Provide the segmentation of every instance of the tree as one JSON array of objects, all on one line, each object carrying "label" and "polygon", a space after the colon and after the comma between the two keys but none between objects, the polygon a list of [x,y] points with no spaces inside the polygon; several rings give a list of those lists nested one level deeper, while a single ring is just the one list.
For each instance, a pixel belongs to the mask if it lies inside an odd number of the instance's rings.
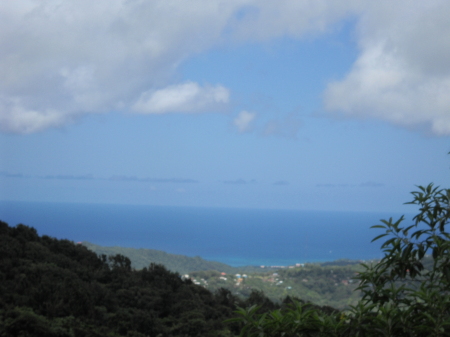
[{"label": "tree", "polygon": [[419,206],[419,212],[413,219],[413,223],[403,228],[404,216],[397,220],[381,220],[382,224],[372,227],[382,229],[384,233],[375,237],[373,241],[386,239],[381,248],[385,255],[379,262],[372,264],[363,264],[364,270],[357,277],[363,296],[359,303],[346,312],[328,314],[307,304],[296,303],[283,310],[276,310],[266,314],[257,314],[257,306],[246,309],[240,308],[237,312],[240,317],[234,320],[245,324],[240,336],[409,336],[450,336],[450,235],[446,230],[450,217],[450,189],[441,189],[431,184],[425,187],[419,186],[417,191],[412,192],[413,200],[407,203]]},{"label": "tree", "polygon": [[367,306],[373,306],[371,312],[378,313],[374,320],[384,327],[385,332],[389,335],[430,335],[437,336],[450,334],[447,330],[450,326],[450,234],[445,230],[450,218],[450,189],[441,189],[430,184],[426,187],[418,186],[418,191],[412,192],[414,197],[412,201],[407,203],[419,206],[419,212],[413,219],[414,223],[406,227],[401,227],[404,217],[397,220],[382,220],[382,224],[372,227],[384,229],[386,232],[376,237],[373,241],[386,237],[387,239],[382,246],[384,257],[380,262],[372,266],[365,265],[365,271],[359,275],[360,287],[363,293],[363,303]]}]

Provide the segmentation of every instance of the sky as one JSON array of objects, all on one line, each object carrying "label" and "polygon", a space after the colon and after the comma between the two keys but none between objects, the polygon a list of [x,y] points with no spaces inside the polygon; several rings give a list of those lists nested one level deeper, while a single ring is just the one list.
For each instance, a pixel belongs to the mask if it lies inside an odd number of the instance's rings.
[{"label": "sky", "polygon": [[450,2],[445,0],[341,0],[151,0],[65,0],[0,0],[0,200],[162,205],[168,206],[224,207],[314,210],[411,212],[405,205],[416,185],[434,184],[448,188],[450,161]]}]

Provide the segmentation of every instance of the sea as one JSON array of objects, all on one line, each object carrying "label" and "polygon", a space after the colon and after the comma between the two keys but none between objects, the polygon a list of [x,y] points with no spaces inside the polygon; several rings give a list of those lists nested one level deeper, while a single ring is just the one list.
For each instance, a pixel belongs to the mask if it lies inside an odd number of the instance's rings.
[{"label": "sea", "polygon": [[381,242],[370,243],[375,236],[383,232],[379,229],[369,229],[374,225],[380,224],[380,219],[397,218],[402,215],[384,212],[352,212],[219,208],[157,206],[65,203],[0,201],[0,219],[12,226],[21,223],[35,228],[39,234],[79,242],[89,242],[104,246],[115,246],[161,250],[169,253],[190,256],[199,256],[207,260],[218,261],[233,266],[260,265],[269,266],[285,266],[300,263],[333,261],[339,259],[368,260],[381,258],[383,255],[380,249]]}]

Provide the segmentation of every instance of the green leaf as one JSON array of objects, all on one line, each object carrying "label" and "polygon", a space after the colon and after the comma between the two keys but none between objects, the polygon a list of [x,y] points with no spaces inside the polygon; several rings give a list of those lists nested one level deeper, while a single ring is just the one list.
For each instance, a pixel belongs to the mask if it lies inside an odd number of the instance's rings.
[{"label": "green leaf", "polygon": [[373,239],[372,240],[371,242],[373,242],[379,239],[388,235],[389,234],[384,233],[384,234],[379,235]]},{"label": "green leaf", "polygon": [[383,225],[374,225],[369,228],[380,228],[384,229],[387,227]]},{"label": "green leaf", "polygon": [[381,249],[382,248],[386,248],[385,247],[390,245],[398,239],[396,238],[392,238],[388,240],[382,245]]}]

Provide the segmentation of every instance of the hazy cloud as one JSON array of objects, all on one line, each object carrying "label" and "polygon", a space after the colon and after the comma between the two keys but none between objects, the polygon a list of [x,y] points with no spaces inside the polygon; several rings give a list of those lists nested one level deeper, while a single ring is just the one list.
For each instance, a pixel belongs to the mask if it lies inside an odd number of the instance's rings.
[{"label": "hazy cloud", "polygon": [[197,183],[199,182],[198,180],[190,179],[178,178],[162,179],[148,178],[144,180],[147,181],[159,183]]},{"label": "hazy cloud", "polygon": [[233,121],[234,126],[235,126],[240,133],[249,132],[252,128],[252,124],[256,117],[256,113],[255,112],[241,111],[238,115]]},{"label": "hazy cloud", "polygon": [[0,171],[0,176],[2,176],[12,178],[24,178],[25,176],[21,173],[12,173],[4,171],[2,171],[1,173]]},{"label": "hazy cloud", "polygon": [[134,176],[116,175],[109,177],[109,180],[116,181],[135,181],[142,182],[163,183],[198,183],[198,181],[193,179],[179,178],[152,178],[144,177],[146,178],[141,178]]},{"label": "hazy cloud", "polygon": [[265,136],[278,136],[282,137],[291,138],[291,139],[296,138],[297,134],[301,127],[302,123],[297,114],[292,113],[281,119],[274,119],[267,122],[262,133]]},{"label": "hazy cloud", "polygon": [[381,187],[385,186],[385,184],[376,182],[369,181],[367,182],[361,183],[360,186],[363,187]]},{"label": "hazy cloud", "polygon": [[117,175],[113,175],[115,176],[111,176],[108,180],[115,181],[141,181],[141,179],[140,179],[135,176]]},{"label": "hazy cloud", "polygon": [[287,181],[282,180],[274,182],[274,185],[282,186],[289,185],[289,182]]},{"label": "hazy cloud", "polygon": [[231,180],[227,180],[222,182],[226,184],[239,185],[245,185],[251,183],[256,183],[256,180],[253,179],[248,181],[240,178],[241,179]]},{"label": "hazy cloud", "polygon": [[355,187],[381,187],[386,186],[382,183],[381,183],[369,181],[370,182],[366,182],[358,184],[340,183],[342,184],[326,183],[322,183],[316,184],[316,187],[333,188],[338,187],[342,188]]},{"label": "hazy cloud", "polygon": [[[111,181],[134,182],[140,182],[163,183],[179,183],[183,184],[198,183],[200,182],[197,180],[185,178],[158,178],[142,177],[122,175],[115,175],[110,177],[106,179],[103,177],[96,177],[91,174],[78,175],[64,174],[55,175],[35,176],[27,176],[20,173],[12,173],[3,171],[0,172],[0,176],[11,178],[33,178],[38,179],[61,180],[107,180]],[[151,189],[155,189],[155,187],[151,187]]]},{"label": "hazy cloud", "polygon": [[229,90],[219,85],[214,87],[212,86],[200,87],[197,83],[190,82],[182,84],[169,86],[160,90],[144,92],[136,103],[133,105],[132,110],[141,113],[154,113],[159,114],[171,112],[199,112],[218,109],[229,101]]},{"label": "hazy cloud", "polygon": [[49,175],[42,177],[45,179],[50,179],[69,180],[91,180],[95,179],[93,175],[91,174],[88,174],[84,175]]},{"label": "hazy cloud", "polygon": [[326,183],[320,183],[315,185],[317,186],[315,187],[321,187],[332,188],[337,186],[336,184]]},{"label": "hazy cloud", "polygon": [[316,187],[337,188],[335,187],[342,188],[346,188],[359,186],[355,184],[344,183],[336,184],[329,183],[325,183],[323,184],[317,184]]}]

